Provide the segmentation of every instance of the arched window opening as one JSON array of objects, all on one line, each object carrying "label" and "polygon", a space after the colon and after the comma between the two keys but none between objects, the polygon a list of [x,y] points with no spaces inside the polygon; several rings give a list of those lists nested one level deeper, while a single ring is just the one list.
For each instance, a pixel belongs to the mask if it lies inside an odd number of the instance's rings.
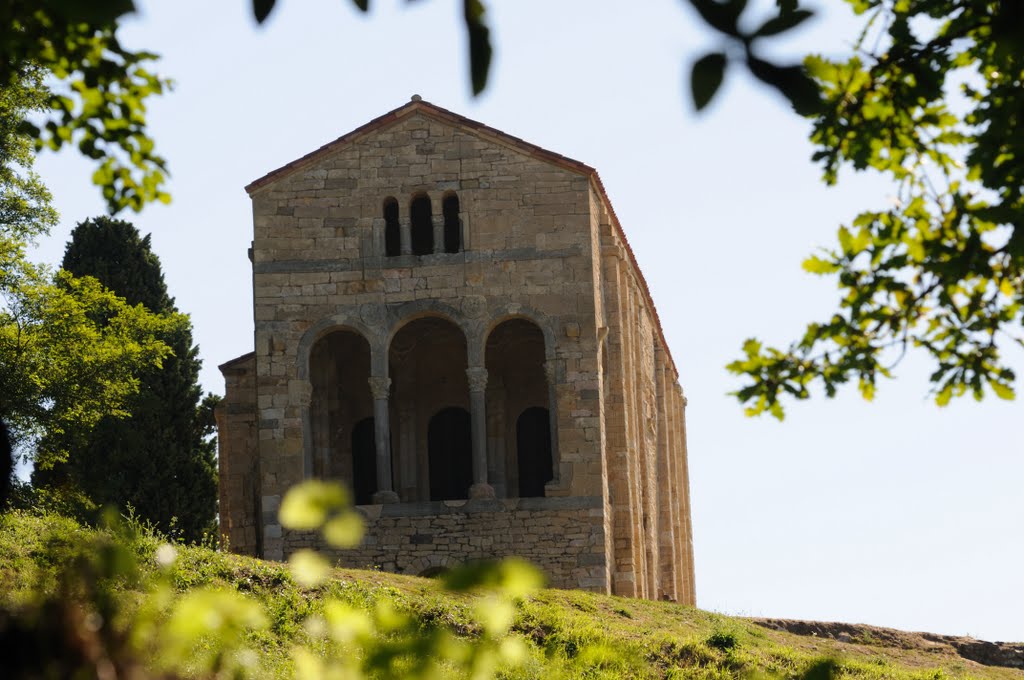
[{"label": "arched window opening", "polygon": [[374,427],[374,418],[363,418],[353,427],[351,437],[352,459],[352,486],[356,505],[363,505],[372,503],[372,498],[377,489],[376,472],[376,457]]},{"label": "arched window opening", "polygon": [[460,221],[459,216],[460,209],[458,196],[453,192],[446,195],[443,200],[442,206],[442,210],[444,222],[444,253],[458,253],[462,248],[462,238]]},{"label": "arched window opening", "polygon": [[497,386],[487,395],[488,423],[488,436],[498,435],[489,452],[493,472],[495,491],[513,497],[544,497],[544,484],[553,478],[556,440],[547,414],[552,410],[552,398],[544,368],[546,356],[544,334],[539,326],[526,318],[512,318],[500,323],[488,334],[485,352],[485,367],[488,373],[488,383]]},{"label": "arched window opening", "polygon": [[431,501],[466,499],[472,480],[472,458],[471,421],[469,412],[464,409],[456,407],[449,407],[441,410],[431,419],[428,428],[428,448],[430,495]]},{"label": "arched window opening", "polygon": [[548,409],[540,407],[531,407],[523,411],[516,423],[517,457],[519,476],[519,497],[543,497],[545,484],[551,481],[553,474],[549,413]]},{"label": "arched window opening", "polygon": [[[365,459],[374,460],[373,428],[371,423],[365,442],[355,436],[358,424],[368,418],[372,424],[373,402],[368,383],[371,368],[370,345],[362,335],[347,329],[337,329],[326,334],[315,342],[310,350],[309,371],[312,392],[309,410],[308,450],[313,475],[320,478],[341,480],[355,490],[361,489],[358,479],[362,446],[366,448]],[[373,469],[369,473],[369,495],[376,491]]]},{"label": "arched window opening", "polygon": [[[467,341],[463,330],[447,319],[428,316],[412,319],[397,331],[389,344],[388,359],[389,376],[392,381],[393,443],[395,447],[396,486],[403,500],[422,502],[443,499],[466,499],[471,477],[471,440],[468,410],[470,404],[467,374]],[[449,409],[462,413],[464,422],[459,426]],[[456,481],[444,479],[456,474]]]},{"label": "arched window opening", "polygon": [[401,241],[399,219],[399,206],[397,200],[392,197],[388,197],[384,203],[383,209],[385,224],[385,256],[399,256],[401,248]]},{"label": "arched window opening", "polygon": [[434,243],[432,217],[432,207],[430,198],[425,195],[419,195],[413,199],[410,210],[412,251],[416,255],[424,255],[434,253]]}]

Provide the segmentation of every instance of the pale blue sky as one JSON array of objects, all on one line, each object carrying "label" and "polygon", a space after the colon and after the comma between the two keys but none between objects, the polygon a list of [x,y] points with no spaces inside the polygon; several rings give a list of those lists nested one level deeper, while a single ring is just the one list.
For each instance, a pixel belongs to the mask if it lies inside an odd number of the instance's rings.
[{"label": "pale blue sky", "polygon": [[[151,105],[151,131],[171,165],[173,203],[127,217],[152,238],[179,308],[191,314],[204,365],[203,386],[222,394],[218,364],[252,349],[250,270],[246,254],[253,226],[244,184],[407,101],[411,94],[597,167],[649,284],[689,400],[688,421],[698,606],[735,614],[849,621],[1000,639],[1024,639],[1024,515],[1022,403],[960,401],[941,411],[926,397],[928,364],[909,357],[871,405],[852,393],[793,406],[785,423],[746,419],[728,392],[738,385],[723,369],[751,334],[781,344],[833,309],[835,283],[803,274],[799,262],[817,246],[830,244],[838,224],[867,207],[885,205],[892,192],[880,179],[846,175],[837,188],[824,188],[810,159],[807,128],[779,98],[736,69],[705,116],[693,115],[684,79],[690,63],[716,42],[682,1],[515,0],[490,2],[496,54],[488,92],[475,100],[469,95],[457,1],[378,2],[365,18],[343,0],[283,2],[265,28],[255,27],[247,0],[219,3],[188,1],[148,4],[124,30],[124,43],[164,55],[158,71],[177,80],[175,91]],[[86,161],[67,153],[44,156],[38,167],[54,193],[62,224],[39,248],[39,259],[57,263],[73,224],[103,211]],[[842,53],[860,25],[834,0],[826,16],[806,28],[778,54]],[[1024,374],[1024,358],[1018,350],[1012,361]]]}]

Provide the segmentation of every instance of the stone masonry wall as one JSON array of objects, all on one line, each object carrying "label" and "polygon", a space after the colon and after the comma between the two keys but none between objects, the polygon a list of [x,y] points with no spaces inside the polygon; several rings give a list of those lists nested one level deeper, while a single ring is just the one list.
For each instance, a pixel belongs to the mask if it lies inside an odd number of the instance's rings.
[{"label": "stone masonry wall", "polygon": [[319,547],[339,565],[354,568],[378,568],[391,572],[420,575],[473,560],[518,556],[526,559],[546,573],[550,587],[575,588],[606,593],[602,500],[598,497],[509,499],[497,501],[455,501],[388,505],[360,506],[359,510],[366,516],[367,531],[362,544],[356,548],[344,550],[326,550],[311,533],[285,532],[285,553],[304,547]]},{"label": "stone masonry wall", "polygon": [[685,474],[685,437],[679,432],[684,418],[680,403],[672,399],[678,380],[660,335],[655,332],[657,322],[625,243],[613,227],[611,209],[595,196],[603,265],[596,278],[603,312],[598,321],[604,341],[602,345],[603,407],[608,496],[607,507],[612,539],[610,573],[613,593],[693,604],[692,568],[685,563],[690,542],[688,523],[689,510]]},{"label": "stone masonry wall", "polygon": [[[523,315],[545,330],[547,358],[553,369],[558,476],[548,489],[548,496],[593,496],[602,494],[600,403],[597,387],[594,288],[591,265],[589,179],[502,145],[417,114],[389,127],[357,140],[328,157],[254,191],[254,282],[261,484],[264,510],[274,505],[286,488],[302,479],[308,466],[303,452],[304,408],[308,408],[310,389],[305,370],[310,339],[333,328],[349,328],[363,334],[369,342],[375,375],[387,376],[387,343],[399,328],[413,318],[434,313],[455,322],[466,334],[470,365],[482,366],[487,333],[504,319]],[[455,190],[460,202],[465,252],[383,257],[382,202],[388,197],[397,198],[404,221],[411,196],[427,193],[438,216],[443,194]],[[266,534],[264,550],[268,556],[279,556],[283,547],[278,538]]]},{"label": "stone masonry wall", "polygon": [[220,540],[233,552],[256,556],[260,555],[259,499],[257,463],[258,459],[256,421],[256,377],[254,356],[250,353],[220,366],[226,382],[225,397],[215,412],[218,430],[219,493]]}]

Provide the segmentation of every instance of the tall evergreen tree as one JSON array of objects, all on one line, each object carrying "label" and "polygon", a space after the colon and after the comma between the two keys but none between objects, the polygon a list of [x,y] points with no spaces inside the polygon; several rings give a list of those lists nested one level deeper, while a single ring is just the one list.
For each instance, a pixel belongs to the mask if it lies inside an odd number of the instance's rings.
[{"label": "tall evergreen tree", "polygon": [[[188,323],[162,338],[174,353],[159,366],[141,374],[139,392],[128,405],[129,418],[106,418],[92,431],[86,444],[76,446],[65,465],[38,477],[40,483],[63,481],[71,482],[98,504],[131,505],[137,514],[165,531],[176,530],[187,540],[196,540],[212,526],[215,517],[217,489],[214,443],[208,439],[213,427],[209,397],[203,401],[198,379],[201,362]],[[149,236],[142,237],[131,223],[106,217],[100,217],[80,223],[73,231],[61,266],[76,276],[92,276],[132,305],[140,304],[159,315],[177,312],[164,280],[160,260],[151,249]]]}]

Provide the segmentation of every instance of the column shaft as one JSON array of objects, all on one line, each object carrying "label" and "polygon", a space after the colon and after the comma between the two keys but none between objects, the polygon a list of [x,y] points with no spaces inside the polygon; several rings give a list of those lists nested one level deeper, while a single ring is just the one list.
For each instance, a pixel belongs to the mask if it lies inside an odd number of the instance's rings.
[{"label": "column shaft", "polygon": [[408,255],[412,253],[411,234],[411,222],[409,218],[404,218],[399,220],[400,240],[400,254],[404,255]]},{"label": "column shaft", "polygon": [[433,239],[434,237],[433,252],[436,254],[445,253],[444,234],[444,219],[442,215],[433,215],[432,219]]},{"label": "column shaft", "polygon": [[550,484],[558,486],[562,483],[561,474],[561,465],[558,444],[558,420],[556,380],[556,366],[553,360],[548,360],[543,363],[543,368],[547,385],[549,408],[549,431],[552,459],[552,478]]},{"label": "column shaft", "polygon": [[469,385],[472,449],[473,484],[469,491],[470,499],[495,498],[494,489],[488,484],[487,465],[486,404],[485,392],[487,381],[487,370],[482,367],[471,367],[466,370]]},{"label": "column shaft", "polygon": [[391,382],[390,378],[373,376],[369,380],[374,406],[374,424],[377,491],[373,496],[374,503],[397,503],[399,499],[392,486],[392,475],[389,412],[389,394]]}]

